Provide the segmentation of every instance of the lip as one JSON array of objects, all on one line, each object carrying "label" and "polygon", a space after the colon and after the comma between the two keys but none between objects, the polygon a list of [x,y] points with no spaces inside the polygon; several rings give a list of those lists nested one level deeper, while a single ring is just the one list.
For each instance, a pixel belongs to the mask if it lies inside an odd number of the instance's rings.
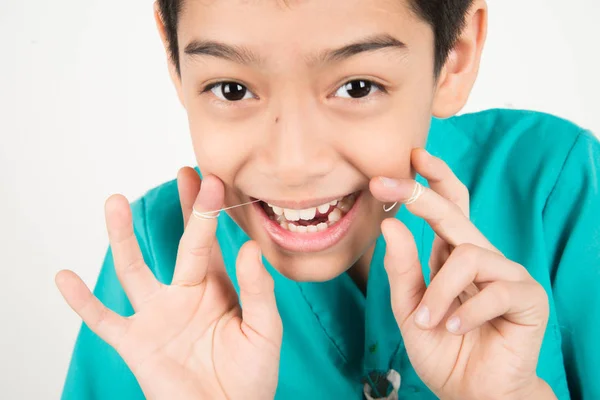
[{"label": "lip", "polygon": [[[348,232],[352,224],[359,214],[359,211],[362,205],[363,191],[357,192],[357,197],[353,206],[338,222],[324,231],[313,233],[295,233],[283,228],[276,222],[269,218],[260,203],[254,203],[253,207],[257,212],[264,228],[275,243],[284,249],[291,252],[316,252],[323,251],[333,246],[342,240]],[[335,200],[336,198],[330,199]]]}]

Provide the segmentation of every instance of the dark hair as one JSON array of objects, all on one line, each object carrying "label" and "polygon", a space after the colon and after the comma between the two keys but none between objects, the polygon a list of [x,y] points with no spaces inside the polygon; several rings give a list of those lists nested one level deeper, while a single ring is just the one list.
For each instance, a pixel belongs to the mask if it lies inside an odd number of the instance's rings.
[{"label": "dark hair", "polygon": [[[409,0],[413,12],[431,26],[434,32],[435,46],[434,74],[437,75],[441,70],[451,50],[464,27],[466,14],[474,0]],[[178,72],[180,67],[179,62],[179,48],[177,40],[177,32],[178,18],[183,6],[183,0],[158,0],[161,16],[164,24],[169,45],[170,56]]]}]

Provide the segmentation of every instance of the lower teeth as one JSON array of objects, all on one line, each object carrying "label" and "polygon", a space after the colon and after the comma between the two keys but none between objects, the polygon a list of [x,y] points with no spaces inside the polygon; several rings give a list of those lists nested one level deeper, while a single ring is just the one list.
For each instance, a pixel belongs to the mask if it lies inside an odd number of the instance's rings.
[{"label": "lower teeth", "polygon": [[291,223],[285,222],[281,222],[280,225],[283,228],[296,233],[312,233],[321,232],[326,230],[335,223],[332,222],[326,223],[320,223],[317,225],[307,225],[309,226],[298,225]]}]

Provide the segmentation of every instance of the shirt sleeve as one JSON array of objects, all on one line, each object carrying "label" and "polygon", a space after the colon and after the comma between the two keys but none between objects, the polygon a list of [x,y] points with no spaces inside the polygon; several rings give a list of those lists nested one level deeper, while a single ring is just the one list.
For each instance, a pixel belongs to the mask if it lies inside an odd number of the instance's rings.
[{"label": "shirt sleeve", "polygon": [[562,346],[569,388],[572,398],[577,399],[600,399],[600,324],[600,143],[590,132],[582,132],[577,138],[566,159],[553,189],[548,198],[543,215],[545,235],[552,262],[553,296],[562,338]]},{"label": "shirt sleeve", "polygon": [[[118,353],[93,332],[83,323],[77,338],[62,395],[62,400],[81,399],[129,399],[133,400],[145,398],[134,376]],[[105,306],[123,316],[129,316],[133,314],[133,309],[116,275],[111,250],[109,246],[95,287],[94,293]],[[145,230],[144,207],[145,207],[143,198],[131,204],[134,226],[134,230],[145,260],[150,267],[152,259],[149,249],[147,235]]]}]

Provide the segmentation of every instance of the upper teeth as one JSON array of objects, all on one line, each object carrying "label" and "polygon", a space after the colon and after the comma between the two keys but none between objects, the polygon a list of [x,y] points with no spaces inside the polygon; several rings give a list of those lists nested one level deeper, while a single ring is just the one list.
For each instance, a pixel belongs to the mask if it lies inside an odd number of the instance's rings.
[{"label": "upper teeth", "polygon": [[284,214],[283,208],[277,207],[270,204],[269,205],[273,210],[276,215],[280,216]]},{"label": "upper teeth", "polygon": [[326,203],[316,207],[313,207],[301,210],[297,210],[278,207],[268,203],[268,206],[271,207],[274,213],[279,216],[284,215],[286,220],[290,221],[307,220],[311,220],[315,218],[317,210],[322,214],[327,213],[331,207],[335,207],[340,200],[333,200],[333,201]]},{"label": "upper teeth", "polygon": [[317,208],[320,213],[323,214],[327,213],[330,207],[330,206],[329,202],[328,204],[324,204],[318,207]]}]

